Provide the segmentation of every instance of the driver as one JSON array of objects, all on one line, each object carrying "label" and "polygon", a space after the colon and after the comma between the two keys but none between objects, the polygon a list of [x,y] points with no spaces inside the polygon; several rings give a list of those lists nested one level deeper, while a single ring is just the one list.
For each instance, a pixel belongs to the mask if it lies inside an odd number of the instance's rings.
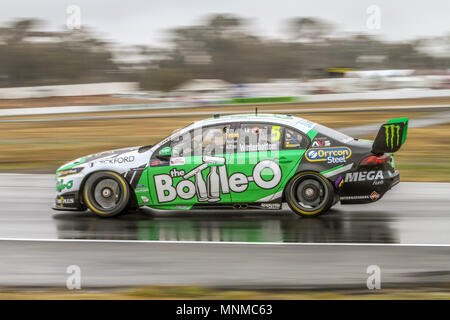
[{"label": "driver", "polygon": [[203,153],[208,155],[213,154],[219,154],[223,153],[223,147],[226,143],[227,127],[221,128],[213,128],[207,131],[202,140],[201,144],[204,151]]}]

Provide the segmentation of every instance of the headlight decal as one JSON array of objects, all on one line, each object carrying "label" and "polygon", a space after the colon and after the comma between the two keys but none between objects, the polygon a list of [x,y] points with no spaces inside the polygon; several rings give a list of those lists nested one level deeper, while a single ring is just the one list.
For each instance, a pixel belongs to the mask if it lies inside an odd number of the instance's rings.
[{"label": "headlight decal", "polygon": [[78,167],[80,168],[75,168],[64,170],[58,171],[57,174],[58,178],[63,177],[67,177],[65,176],[76,174],[81,172],[84,168],[85,167]]}]

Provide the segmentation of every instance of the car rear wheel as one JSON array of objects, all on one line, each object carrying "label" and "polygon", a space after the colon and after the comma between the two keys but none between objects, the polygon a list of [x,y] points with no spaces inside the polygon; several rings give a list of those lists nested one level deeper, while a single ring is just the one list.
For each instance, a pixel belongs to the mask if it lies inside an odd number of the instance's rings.
[{"label": "car rear wheel", "polygon": [[330,182],[323,176],[316,172],[302,172],[298,173],[291,179],[286,188],[286,200],[291,209],[297,214],[304,217],[315,217],[329,210],[329,208],[333,205],[334,197],[334,191]]},{"label": "car rear wheel", "polygon": [[112,217],[124,212],[127,208],[130,201],[130,191],[127,182],[118,173],[106,171],[104,172],[98,172],[91,175],[87,180],[84,186],[83,193],[84,200],[89,209],[97,215],[103,217]]}]

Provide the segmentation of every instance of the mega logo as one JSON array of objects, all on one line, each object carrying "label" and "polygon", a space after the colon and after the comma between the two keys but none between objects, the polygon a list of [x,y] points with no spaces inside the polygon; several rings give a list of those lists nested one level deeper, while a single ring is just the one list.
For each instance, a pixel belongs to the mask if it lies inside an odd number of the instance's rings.
[{"label": "mega logo", "polygon": [[388,148],[393,149],[399,146],[400,142],[400,125],[395,125],[391,124],[393,125],[385,125],[386,145]]},{"label": "mega logo", "polygon": [[[246,191],[250,182],[254,183],[259,187],[263,189],[273,189],[280,183],[282,176],[282,172],[280,166],[275,162],[271,160],[263,160],[257,163],[254,167],[250,177],[241,172],[237,172],[228,177],[227,169],[225,163],[225,158],[221,157],[204,156],[202,164],[187,172],[183,170],[172,169],[168,174],[160,174],[154,176],[154,182],[157,195],[157,199],[159,203],[164,203],[172,201],[179,197],[185,200],[191,199],[196,195],[199,202],[216,202],[221,200],[220,194],[228,194],[232,191],[238,193]],[[271,170],[273,176],[269,179],[263,178],[263,171],[267,169]],[[179,178],[183,178],[178,183],[174,184],[174,178]],[[204,175],[205,170],[208,173],[205,180]],[[193,181],[189,179],[194,177]]]},{"label": "mega logo", "polygon": [[[380,180],[384,179],[383,172],[380,170],[376,171],[362,171],[356,172],[346,173],[345,180],[345,182],[356,182],[369,181]],[[379,184],[381,183],[376,183]]]},{"label": "mega logo", "polygon": [[305,156],[307,160],[311,162],[324,161],[328,163],[345,163],[347,159],[351,156],[352,152],[350,148],[346,147],[331,147],[327,148],[312,148],[307,151]]}]

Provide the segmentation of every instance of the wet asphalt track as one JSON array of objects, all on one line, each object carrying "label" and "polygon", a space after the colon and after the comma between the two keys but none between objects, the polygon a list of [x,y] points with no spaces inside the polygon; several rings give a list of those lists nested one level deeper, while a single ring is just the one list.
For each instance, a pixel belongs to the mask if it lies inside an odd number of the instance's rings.
[{"label": "wet asphalt track", "polygon": [[[369,205],[337,206],[328,214],[316,219],[302,219],[287,211],[228,211],[220,213],[198,212],[155,212],[149,209],[115,219],[100,219],[88,213],[61,213],[50,210],[55,192],[53,175],[0,174],[0,270],[0,286],[65,286],[67,265],[76,264],[82,268],[84,286],[106,287],[128,285],[167,284],[192,284],[228,287],[365,287],[367,265],[376,264],[382,268],[383,283],[396,286],[449,283],[450,277],[450,184],[438,183],[400,183],[379,202]],[[139,242],[112,242],[108,240],[143,240]],[[68,239],[89,239],[82,242]],[[47,238],[51,241],[35,241]]]},{"label": "wet asphalt track", "polygon": [[55,175],[0,174],[0,238],[67,239],[142,240],[185,241],[268,242],[330,242],[432,244],[450,244],[450,183],[412,183],[402,182],[391,190],[377,203],[362,205],[337,205],[328,213],[318,218],[310,219],[299,218],[288,210],[255,211],[251,210],[237,211],[237,210],[209,212],[205,210],[199,211],[156,211],[146,208],[137,213],[129,214],[112,219],[101,219],[89,213],[60,212],[51,210],[55,194]]}]

